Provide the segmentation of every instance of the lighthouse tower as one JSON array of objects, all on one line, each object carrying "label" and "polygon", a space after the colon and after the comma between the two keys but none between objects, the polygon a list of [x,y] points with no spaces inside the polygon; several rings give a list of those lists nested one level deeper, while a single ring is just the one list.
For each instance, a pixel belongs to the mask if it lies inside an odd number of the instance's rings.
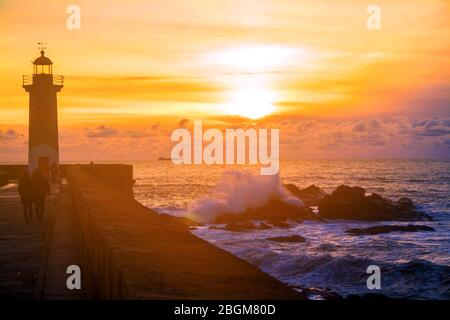
[{"label": "lighthouse tower", "polygon": [[28,166],[31,173],[37,168],[41,168],[45,175],[49,175],[50,166],[59,165],[58,130],[57,107],[57,94],[63,87],[64,78],[60,75],[53,75],[52,68],[53,63],[49,58],[45,56],[44,47],[41,45],[40,57],[36,58],[33,63],[33,75],[23,75],[23,87],[29,94],[29,135]]}]

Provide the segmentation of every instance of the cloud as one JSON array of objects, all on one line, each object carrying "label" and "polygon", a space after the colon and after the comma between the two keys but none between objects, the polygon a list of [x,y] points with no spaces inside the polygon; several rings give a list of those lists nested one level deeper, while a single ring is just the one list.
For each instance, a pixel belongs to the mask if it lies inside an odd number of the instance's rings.
[{"label": "cloud", "polygon": [[7,129],[6,131],[2,131],[0,128],[0,141],[13,140],[20,139],[18,138],[25,137],[21,133],[17,131],[12,129]]},{"label": "cloud", "polygon": [[94,129],[85,128],[85,136],[88,138],[138,138],[155,136],[159,133],[157,132],[160,127],[159,124],[153,125],[149,128],[145,127],[133,129],[118,129],[104,125],[103,124],[98,126]]},{"label": "cloud", "polygon": [[407,117],[387,117],[382,119],[378,118],[372,118],[356,120],[341,120],[337,121],[316,119],[293,120],[287,121],[282,120],[271,124],[280,129],[281,154],[289,158],[307,157],[328,158],[375,158],[379,157],[392,158],[421,158],[425,157],[450,158],[449,140],[450,136],[450,119],[437,117],[420,119],[411,119]]},{"label": "cloud", "polygon": [[27,161],[27,151],[28,150],[26,137],[19,131],[11,128],[5,129],[0,129],[0,161],[5,162]]},{"label": "cloud", "polygon": [[182,119],[178,122],[178,124],[179,126],[184,128],[188,125],[189,121],[189,119],[184,118]]},{"label": "cloud", "polygon": [[[204,123],[204,128],[216,128],[222,131],[232,128],[274,128],[280,130],[280,154],[282,159],[329,159],[414,158],[450,158],[450,118],[435,117],[412,119],[408,117],[394,117],[336,120],[316,118],[312,119],[279,118],[262,119],[255,121],[237,121],[240,119],[210,119]],[[147,160],[169,155],[173,144],[170,140],[170,133],[176,125],[188,127],[192,120],[185,118],[179,120],[173,119],[174,122],[141,124],[126,127],[101,124],[87,128],[60,128],[60,144],[61,156],[65,161],[102,160]],[[21,133],[24,127],[14,128],[3,127],[0,131],[0,158],[4,161],[16,159],[26,159],[27,150],[26,139]]]},{"label": "cloud", "polygon": [[89,138],[108,138],[117,136],[120,133],[119,130],[103,125],[99,126],[93,130],[89,129],[86,129],[85,135]]},{"label": "cloud", "polygon": [[145,137],[149,137],[154,135],[154,133],[147,131],[149,130],[143,129],[141,130],[127,130],[122,132],[122,136],[124,137],[139,138]]},{"label": "cloud", "polygon": [[421,136],[436,137],[450,135],[450,119],[441,119],[436,117],[432,119],[423,119],[416,121],[414,127],[414,131],[417,136]]},{"label": "cloud", "polygon": [[302,121],[297,124],[296,127],[297,131],[300,133],[302,133],[306,131],[314,128],[317,124],[315,120],[305,120],[307,121]]},{"label": "cloud", "polygon": [[373,130],[380,128],[380,123],[378,119],[371,119],[369,120],[364,120],[360,121],[353,127],[353,131],[358,132],[363,132]]}]

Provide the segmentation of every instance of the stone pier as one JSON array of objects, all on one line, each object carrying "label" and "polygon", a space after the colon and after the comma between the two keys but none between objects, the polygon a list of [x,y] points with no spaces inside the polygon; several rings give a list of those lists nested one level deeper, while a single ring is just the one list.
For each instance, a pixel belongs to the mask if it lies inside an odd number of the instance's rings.
[{"label": "stone pier", "polygon": [[[8,188],[0,190],[0,295],[4,297],[30,299],[34,298],[41,299],[303,299],[303,296],[250,264],[192,234],[187,220],[158,214],[135,200],[132,195],[132,167],[124,165],[71,165],[64,168],[67,183],[56,188],[54,196],[50,200],[44,222],[25,225],[16,188]],[[70,265],[79,265],[82,272],[82,290],[68,290],[66,284],[66,268]]]}]

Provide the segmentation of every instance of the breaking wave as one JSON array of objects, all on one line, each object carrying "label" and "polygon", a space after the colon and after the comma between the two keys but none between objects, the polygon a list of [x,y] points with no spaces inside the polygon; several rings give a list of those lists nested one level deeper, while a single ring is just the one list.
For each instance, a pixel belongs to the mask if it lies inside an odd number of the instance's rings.
[{"label": "breaking wave", "polygon": [[257,175],[248,171],[240,170],[228,170],[223,173],[222,178],[214,188],[212,193],[208,197],[198,200],[190,209],[189,217],[197,221],[204,222],[209,222],[213,220],[218,216],[222,214],[240,214],[250,209],[256,209],[265,206],[272,200],[280,200],[298,206],[303,206],[302,200],[292,196],[281,186],[279,175]]}]

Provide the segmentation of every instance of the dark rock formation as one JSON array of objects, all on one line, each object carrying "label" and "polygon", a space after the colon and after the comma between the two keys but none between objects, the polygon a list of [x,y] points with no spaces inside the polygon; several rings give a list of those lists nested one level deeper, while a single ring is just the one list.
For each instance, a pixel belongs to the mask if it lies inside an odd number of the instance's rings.
[{"label": "dark rock formation", "polygon": [[342,296],[332,290],[328,288],[323,289],[321,288],[305,288],[307,289],[303,289],[302,293],[306,295],[308,298],[312,299],[316,299],[319,297],[324,300],[342,300],[343,298]]},{"label": "dark rock formation", "polygon": [[246,231],[259,228],[256,225],[250,222],[244,222],[240,223],[231,223],[227,224],[224,228],[224,230],[238,232]]},{"label": "dark rock formation", "polygon": [[397,206],[398,205],[403,208],[408,209],[414,209],[414,205],[411,199],[405,197],[401,197],[397,202]]},{"label": "dark rock formation", "polygon": [[268,240],[278,242],[305,242],[305,238],[302,237],[298,235],[294,235],[292,236],[288,236],[272,237],[266,239]]},{"label": "dark rock formation", "polygon": [[320,188],[315,186],[316,185],[311,185],[308,187],[303,189],[299,189],[296,185],[292,184],[287,184],[283,185],[291,194],[301,199],[305,205],[305,206],[309,207],[312,206],[316,206],[318,205],[318,201],[328,195],[325,191]]},{"label": "dark rock formation", "polygon": [[240,214],[223,214],[218,216],[214,221],[214,223],[220,223],[239,222],[253,220],[265,220],[273,222],[277,221],[296,220],[317,220],[317,218],[309,208],[299,207],[295,205],[287,203],[277,199],[271,201],[263,207],[255,209],[250,209]]},{"label": "dark rock formation", "polygon": [[209,229],[221,230],[237,232],[244,232],[254,230],[266,230],[272,228],[273,226],[267,223],[263,222],[259,224],[256,224],[249,221],[245,221],[243,222],[231,222],[227,224],[223,227],[215,226],[210,226]]},{"label": "dark rock formation", "polygon": [[377,226],[365,228],[354,228],[346,230],[346,233],[354,235],[373,235],[392,232],[396,231],[407,232],[430,231],[435,231],[435,229],[431,227],[423,225],[409,225],[405,226],[399,225],[383,225],[381,226]]},{"label": "dark rock formation", "polygon": [[331,195],[326,196],[318,202],[319,213],[321,217],[329,219],[343,219],[373,221],[407,221],[432,220],[429,216],[416,210],[411,200],[407,198],[401,198],[398,202],[394,202],[388,199],[384,198],[378,194],[374,193],[369,196],[365,196],[365,189],[361,187],[352,187],[344,185],[338,187]]},{"label": "dark rock formation", "polygon": [[258,227],[259,230],[266,230],[272,228],[272,225],[270,225],[266,223],[262,222],[264,223],[260,223]]},{"label": "dark rock formation", "polygon": [[319,287],[304,288],[300,286],[296,285],[292,285],[293,288],[299,292],[306,295],[310,300],[342,300],[345,298],[332,290],[333,289],[327,288],[317,288]]},{"label": "dark rock formation", "polygon": [[258,229],[258,226],[251,222],[244,222],[240,223],[234,222],[232,222],[227,224],[223,227],[215,226],[210,226],[209,229],[222,230],[237,232],[243,232]]},{"label": "dark rock formation", "polygon": [[254,230],[265,230],[270,229],[274,227],[288,228],[290,224],[280,221],[271,221],[270,223],[264,222],[262,222],[258,224],[248,221],[238,222],[234,221],[227,224],[223,227],[215,226],[210,226],[209,229],[221,230],[237,232],[242,232]]},{"label": "dark rock formation", "polygon": [[274,221],[270,221],[270,222],[274,227],[285,228],[289,228],[290,224],[282,221],[278,221],[276,220]]}]

